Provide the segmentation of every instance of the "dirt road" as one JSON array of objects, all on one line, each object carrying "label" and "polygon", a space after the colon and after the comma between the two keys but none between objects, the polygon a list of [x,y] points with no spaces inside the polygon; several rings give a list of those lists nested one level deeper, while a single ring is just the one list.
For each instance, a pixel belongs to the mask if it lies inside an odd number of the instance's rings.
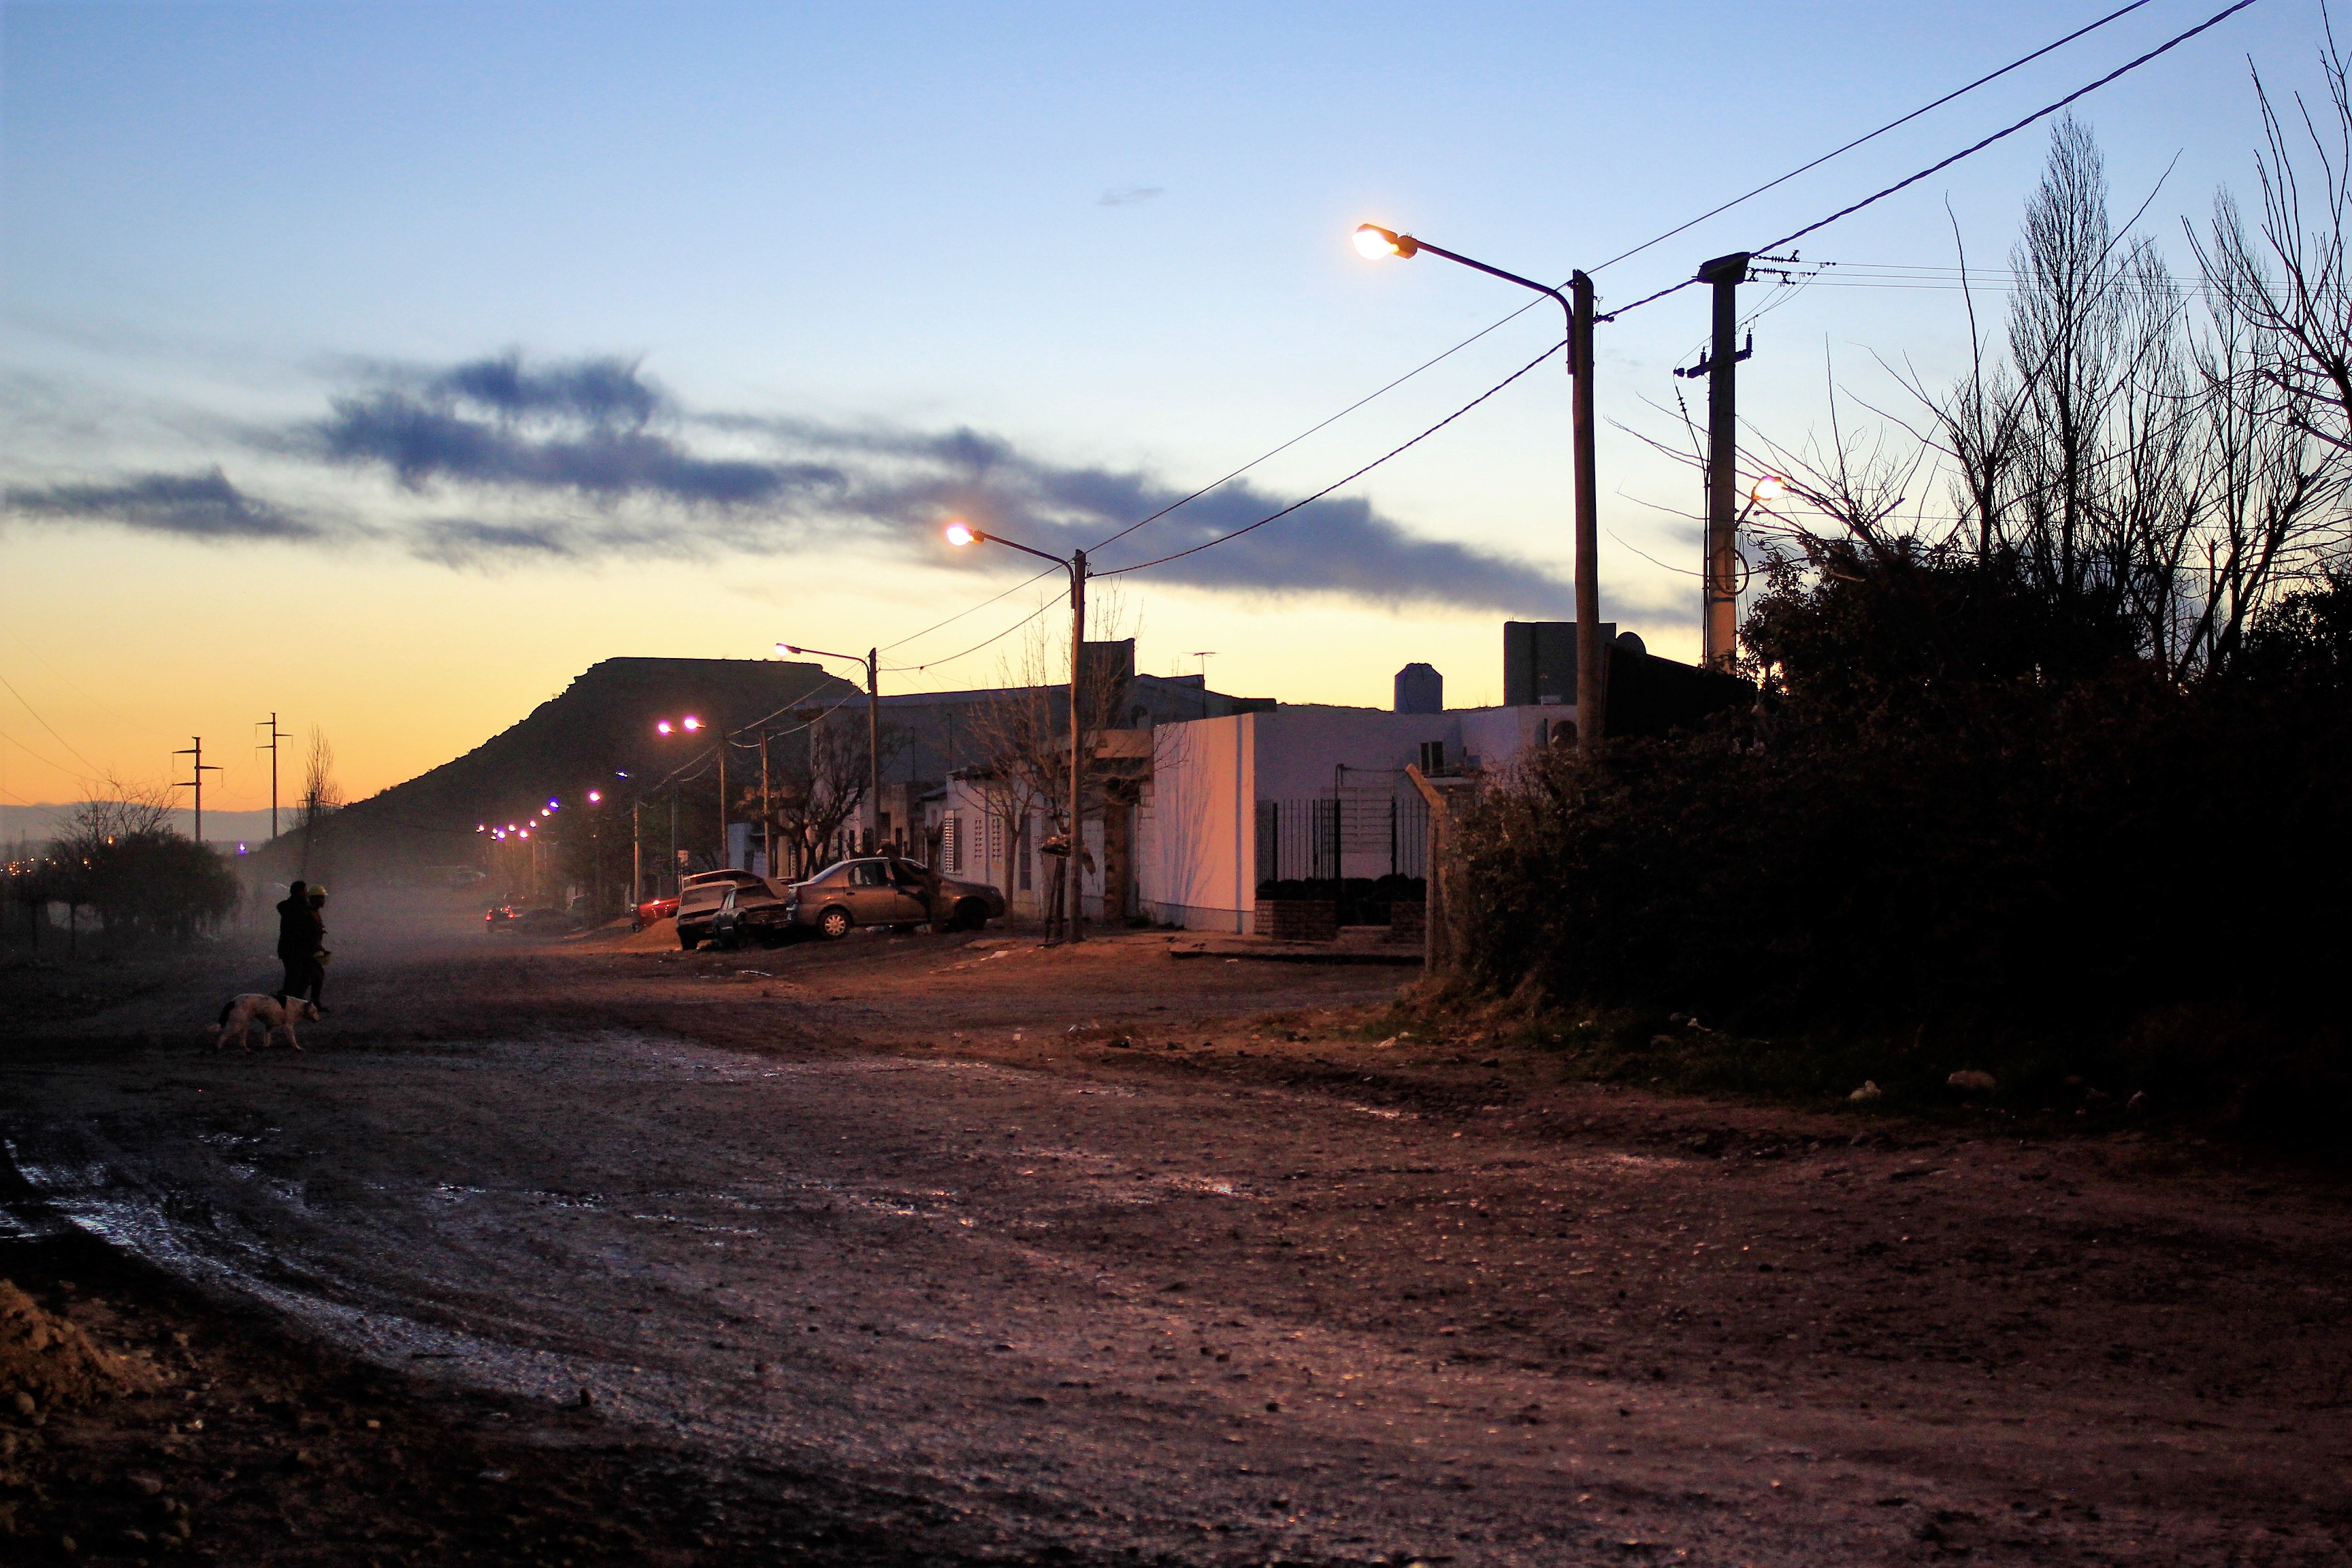
[{"label": "dirt road", "polygon": [[[1075,1553],[1079,1561],[1830,1563],[1917,1561],[2333,1564],[2352,1555],[2352,1227],[2339,1193],[2184,1161],[2137,1141],[2031,1144],[1897,1129],[1854,1144],[1855,1121],[1603,1091],[1546,1058],[1486,1057],[1465,1040],[1379,1042],[1379,1015],[1407,971],[1170,959],[1166,937],[1122,936],[1079,952],[917,935],[741,954],[502,946],[467,931],[339,969],[336,1016],[305,1033],[309,1054],[206,1055],[193,1030],[235,974],[198,997],[156,994],[43,1026],[0,1070],[20,1230],[68,1221],[226,1299],[264,1301],[329,1354],[552,1408],[591,1398],[595,1424],[712,1472],[782,1470],[890,1518],[907,1543],[945,1557]],[[742,1500],[708,1542],[764,1539]]]}]

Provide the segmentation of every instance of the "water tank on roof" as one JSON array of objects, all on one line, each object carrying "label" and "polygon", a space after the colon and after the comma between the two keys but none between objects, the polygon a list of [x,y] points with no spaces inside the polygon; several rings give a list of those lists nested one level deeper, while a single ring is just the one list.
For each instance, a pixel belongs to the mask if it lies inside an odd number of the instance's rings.
[{"label": "water tank on roof", "polygon": [[1400,713],[1433,714],[1444,712],[1443,676],[1432,665],[1417,662],[1407,665],[1394,675],[1393,710]]}]

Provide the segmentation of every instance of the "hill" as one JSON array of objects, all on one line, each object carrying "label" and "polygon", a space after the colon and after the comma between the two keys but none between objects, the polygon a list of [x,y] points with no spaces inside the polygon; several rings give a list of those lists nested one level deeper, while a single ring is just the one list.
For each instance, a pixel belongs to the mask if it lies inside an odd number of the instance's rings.
[{"label": "hill", "polygon": [[335,813],[310,840],[291,831],[251,858],[260,876],[281,882],[293,875],[345,882],[389,879],[429,867],[472,864],[478,857],[479,822],[520,820],[555,796],[576,809],[593,788],[624,809],[633,786],[650,784],[708,748],[704,742],[656,735],[656,721],[696,714],[707,723],[737,727],[800,704],[835,702],[858,689],[814,664],[769,660],[622,658],[599,661],[517,723],[456,759]]}]

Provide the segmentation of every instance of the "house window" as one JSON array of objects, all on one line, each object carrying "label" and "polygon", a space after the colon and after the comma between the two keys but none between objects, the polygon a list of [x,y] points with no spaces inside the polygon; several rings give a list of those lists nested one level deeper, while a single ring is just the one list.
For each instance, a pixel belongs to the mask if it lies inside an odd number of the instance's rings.
[{"label": "house window", "polygon": [[999,814],[991,812],[986,815],[986,849],[987,860],[991,866],[1001,864],[1004,858],[1004,817]]},{"label": "house window", "polygon": [[962,857],[962,837],[961,830],[961,813],[950,812],[944,816],[941,826],[941,858],[948,871],[960,873],[963,870]]}]

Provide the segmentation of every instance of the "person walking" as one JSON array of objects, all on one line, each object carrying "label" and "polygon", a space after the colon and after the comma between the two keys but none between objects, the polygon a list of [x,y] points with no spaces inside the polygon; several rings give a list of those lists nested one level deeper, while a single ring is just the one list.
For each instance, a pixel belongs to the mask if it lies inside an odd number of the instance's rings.
[{"label": "person walking", "polygon": [[308,883],[299,879],[290,884],[289,897],[275,907],[281,921],[276,951],[284,971],[281,987],[276,994],[281,1004],[292,997],[303,995],[312,988],[311,975],[322,930],[320,917],[311,901]]},{"label": "person walking", "polygon": [[307,975],[307,995],[323,1016],[328,1010],[323,1005],[322,995],[325,969],[331,953],[324,946],[326,934],[323,920],[323,910],[328,898],[324,887],[314,886],[309,890],[308,900],[310,912],[313,950],[310,956]]}]

